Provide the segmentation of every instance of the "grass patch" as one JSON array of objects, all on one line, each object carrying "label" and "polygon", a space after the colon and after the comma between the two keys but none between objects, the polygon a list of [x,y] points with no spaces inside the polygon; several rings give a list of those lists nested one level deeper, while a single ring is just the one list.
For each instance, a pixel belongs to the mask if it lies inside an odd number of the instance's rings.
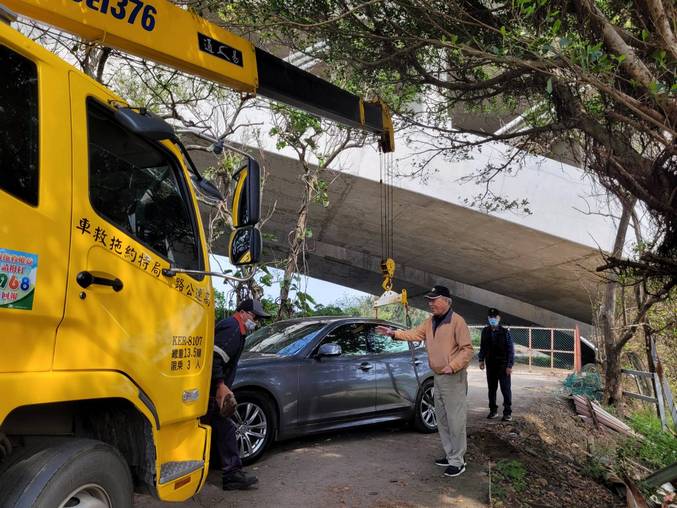
[{"label": "grass patch", "polygon": [[517,460],[510,460],[505,459],[498,461],[495,467],[495,474],[498,480],[504,481],[511,484],[511,485],[518,494],[522,492],[527,488],[526,477],[527,471],[523,464]]},{"label": "grass patch", "polygon": [[632,414],[627,421],[634,430],[644,436],[644,440],[630,438],[623,443],[619,451],[619,455],[639,459],[650,469],[654,470],[663,468],[677,461],[677,439],[672,431],[662,431],[659,419],[651,412],[646,410]]},{"label": "grass patch", "polygon": [[588,458],[581,470],[581,474],[594,480],[599,482],[604,480],[607,473],[607,469],[604,465],[600,460],[593,456]]}]

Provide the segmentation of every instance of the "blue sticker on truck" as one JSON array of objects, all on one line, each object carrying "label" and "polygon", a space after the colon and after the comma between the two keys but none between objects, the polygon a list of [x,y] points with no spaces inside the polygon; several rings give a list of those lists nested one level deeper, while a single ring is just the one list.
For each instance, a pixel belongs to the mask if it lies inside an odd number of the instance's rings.
[{"label": "blue sticker on truck", "polygon": [[28,310],[32,310],[37,276],[38,258],[36,254],[0,248],[0,308],[6,308]]}]

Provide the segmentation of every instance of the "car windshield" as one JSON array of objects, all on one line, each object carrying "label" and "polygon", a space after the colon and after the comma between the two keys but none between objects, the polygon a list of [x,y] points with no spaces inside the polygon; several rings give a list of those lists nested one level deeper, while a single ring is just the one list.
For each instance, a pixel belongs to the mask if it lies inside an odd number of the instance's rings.
[{"label": "car windshield", "polygon": [[327,324],[324,322],[298,322],[294,323],[274,323],[259,330],[247,337],[244,350],[251,352],[274,354],[285,356],[291,356],[296,354],[312,341],[320,330]]}]

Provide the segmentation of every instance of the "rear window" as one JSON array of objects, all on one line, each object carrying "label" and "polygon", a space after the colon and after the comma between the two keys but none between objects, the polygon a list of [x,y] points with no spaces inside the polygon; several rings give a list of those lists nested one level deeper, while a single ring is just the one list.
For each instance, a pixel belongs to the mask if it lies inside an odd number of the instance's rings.
[{"label": "rear window", "polygon": [[38,205],[39,183],[39,134],[37,66],[33,62],[0,44],[0,67],[3,71],[0,75],[0,189],[33,206]]}]

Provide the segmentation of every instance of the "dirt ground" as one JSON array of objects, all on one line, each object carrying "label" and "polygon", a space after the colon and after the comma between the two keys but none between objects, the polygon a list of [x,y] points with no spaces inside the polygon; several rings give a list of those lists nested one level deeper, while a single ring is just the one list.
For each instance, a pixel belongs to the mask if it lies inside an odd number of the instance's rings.
[{"label": "dirt ground", "polygon": [[[285,507],[367,507],[371,508],[456,506],[463,507],[489,506],[489,475],[496,462],[502,459],[519,460],[526,465],[528,489],[517,492],[503,489],[503,502],[494,495],[494,504],[500,506],[612,506],[617,504],[606,489],[596,484],[591,498],[573,496],[566,488],[574,489],[582,480],[578,466],[559,456],[546,456],[549,445],[562,434],[575,445],[581,434],[564,435],[562,430],[579,422],[563,422],[562,429],[556,429],[558,419],[553,412],[568,410],[558,398],[562,375],[543,371],[535,372],[519,371],[513,372],[513,423],[486,420],[487,409],[485,376],[479,369],[471,368],[469,372],[467,472],[455,479],[442,476],[443,469],[432,462],[442,454],[438,434],[421,434],[400,425],[382,425],[298,439],[274,445],[262,460],[247,469],[259,477],[258,488],[247,491],[225,492],[220,489],[220,474],[212,471],[204,489],[191,500],[174,506],[222,508],[234,506]],[[167,506],[146,496],[136,496],[135,508],[151,508]]]}]

